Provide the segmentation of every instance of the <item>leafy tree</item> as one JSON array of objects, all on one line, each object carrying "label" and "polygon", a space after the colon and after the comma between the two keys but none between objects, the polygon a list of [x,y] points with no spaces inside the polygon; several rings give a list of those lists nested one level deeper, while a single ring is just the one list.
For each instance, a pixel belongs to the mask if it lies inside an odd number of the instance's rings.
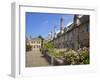
[{"label": "leafy tree", "polygon": [[32,46],[30,45],[26,45],[26,51],[31,51],[32,50]]},{"label": "leafy tree", "polygon": [[37,37],[41,39],[41,47],[43,47],[43,44],[44,38],[40,35]]},{"label": "leafy tree", "polygon": [[45,43],[43,47],[44,49],[49,51],[54,50],[54,45],[52,43],[48,42],[49,43]]}]

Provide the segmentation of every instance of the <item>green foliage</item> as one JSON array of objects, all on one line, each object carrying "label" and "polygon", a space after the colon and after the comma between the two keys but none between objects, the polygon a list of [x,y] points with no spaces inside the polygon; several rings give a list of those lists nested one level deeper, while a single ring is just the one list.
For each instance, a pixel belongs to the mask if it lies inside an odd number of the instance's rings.
[{"label": "green foliage", "polygon": [[42,48],[41,46],[40,52],[41,50],[42,54],[44,54],[48,51],[51,55],[54,51],[54,45],[52,43],[48,42],[49,43],[44,43]]},{"label": "green foliage", "polygon": [[54,50],[52,54],[55,58],[59,58],[59,59],[63,58],[64,54],[64,52],[60,51],[61,52],[56,52],[56,50]]},{"label": "green foliage", "polygon": [[26,51],[31,51],[32,50],[32,46],[30,45],[26,45]]},{"label": "green foliage", "polygon": [[79,54],[80,58],[80,63],[83,64],[89,64],[89,51],[87,50],[82,50],[82,52],[81,50]]},{"label": "green foliage", "polygon": [[47,42],[49,43],[45,43],[43,46],[44,50],[49,50],[47,51],[53,52],[54,48],[54,47],[53,43]]},{"label": "green foliage", "polygon": [[44,38],[40,35],[37,37],[44,40]]},{"label": "green foliage", "polygon": [[59,49],[59,52],[56,48],[55,50],[54,47],[53,43],[47,42],[49,43],[45,43],[42,49],[48,51],[48,53],[54,57],[54,58],[58,58],[63,60],[66,65],[71,65],[84,64],[89,64],[89,50],[87,48],[83,48],[81,49],[80,47],[80,50],[75,51],[71,49],[70,49],[66,51],[60,51]]},{"label": "green foliage", "polygon": [[73,64],[79,64],[79,59],[78,52],[77,54],[74,50],[70,50],[66,52],[64,56],[65,60],[64,59],[65,64],[69,65],[71,64],[75,65]]},{"label": "green foliage", "polygon": [[85,48],[86,49],[82,49],[79,51],[78,52],[73,50],[70,50],[65,53],[64,57],[65,61],[64,59],[65,64],[71,65],[70,64],[74,65],[79,64],[89,64],[89,50]]}]

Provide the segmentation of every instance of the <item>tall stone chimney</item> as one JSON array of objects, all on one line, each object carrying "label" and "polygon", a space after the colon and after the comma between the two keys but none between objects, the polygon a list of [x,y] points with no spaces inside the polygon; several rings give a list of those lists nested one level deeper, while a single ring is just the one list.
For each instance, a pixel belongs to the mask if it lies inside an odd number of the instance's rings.
[{"label": "tall stone chimney", "polygon": [[63,32],[63,18],[61,18],[60,21],[60,31],[62,35]]},{"label": "tall stone chimney", "polygon": [[48,35],[49,40],[52,40],[53,38],[52,31],[50,31]]},{"label": "tall stone chimney", "polygon": [[55,39],[57,35],[56,32],[56,26],[54,26],[54,37]]}]

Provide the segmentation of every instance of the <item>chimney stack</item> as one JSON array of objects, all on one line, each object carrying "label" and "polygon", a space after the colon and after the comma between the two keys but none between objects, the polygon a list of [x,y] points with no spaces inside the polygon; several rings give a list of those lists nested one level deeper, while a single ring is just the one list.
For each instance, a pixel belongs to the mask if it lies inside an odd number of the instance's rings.
[{"label": "chimney stack", "polygon": [[63,18],[61,18],[60,21],[60,31],[62,35],[63,32]]}]

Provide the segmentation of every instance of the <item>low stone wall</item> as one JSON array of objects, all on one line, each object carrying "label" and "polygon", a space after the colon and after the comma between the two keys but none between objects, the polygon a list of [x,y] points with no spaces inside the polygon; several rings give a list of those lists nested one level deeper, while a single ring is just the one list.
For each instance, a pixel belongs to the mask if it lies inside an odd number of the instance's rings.
[{"label": "low stone wall", "polygon": [[53,64],[56,65],[64,65],[64,61],[62,59],[54,58]]},{"label": "low stone wall", "polygon": [[44,56],[45,56],[49,63],[53,64],[54,65],[64,65],[64,61],[61,59],[56,58],[52,56],[47,52],[46,52]]},{"label": "low stone wall", "polygon": [[51,63],[51,57],[52,59],[51,55],[47,54],[49,53],[47,51],[44,56],[45,56],[48,62]]}]

